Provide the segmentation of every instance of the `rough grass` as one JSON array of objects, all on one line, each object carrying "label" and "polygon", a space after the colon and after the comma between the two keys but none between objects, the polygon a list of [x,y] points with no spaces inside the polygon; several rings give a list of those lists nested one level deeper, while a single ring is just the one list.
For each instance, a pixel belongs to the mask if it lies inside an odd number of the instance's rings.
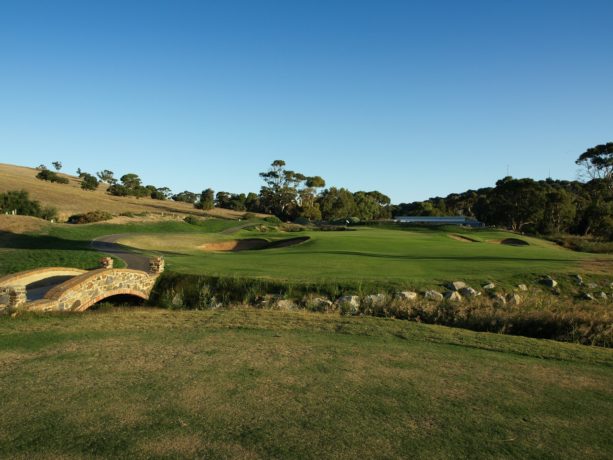
[{"label": "rough grass", "polygon": [[3,402],[0,414],[0,457],[9,458],[195,458],[357,458],[610,458],[613,454],[610,437],[613,409],[613,351],[514,337],[475,333],[398,321],[368,318],[336,318],[313,314],[240,310],[197,312],[171,312],[156,310],[129,310],[78,315],[7,318],[0,320],[0,392]]},{"label": "rough grass", "polygon": [[5,192],[11,190],[25,190],[29,192],[31,198],[41,202],[44,206],[51,206],[58,209],[60,220],[65,221],[69,216],[99,210],[104,211],[117,215],[121,213],[159,213],[202,216],[207,215],[223,218],[235,219],[243,217],[244,213],[235,211],[217,208],[205,212],[197,210],[190,204],[168,200],[164,201],[147,198],[123,197],[111,196],[105,192],[107,187],[103,183],[96,191],[85,191],[80,188],[81,180],[76,177],[60,173],[60,175],[69,179],[69,184],[58,184],[36,179],[37,170],[30,168],[5,164],[0,163],[0,192]]}]

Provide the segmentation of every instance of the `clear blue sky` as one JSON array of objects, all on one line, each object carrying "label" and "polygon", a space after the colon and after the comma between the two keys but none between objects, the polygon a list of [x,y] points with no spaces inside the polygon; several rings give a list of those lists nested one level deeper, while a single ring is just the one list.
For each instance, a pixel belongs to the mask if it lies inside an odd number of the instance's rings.
[{"label": "clear blue sky", "polygon": [[490,185],[510,171],[514,177],[576,179],[574,160],[588,147],[613,140],[613,1],[580,0],[396,1],[392,0],[166,1],[0,0],[0,162],[33,166],[61,159],[67,171],[112,169],[117,174],[136,172],[149,184],[198,191],[208,187],[233,192],[259,191],[259,175],[274,159],[284,159],[292,170],[324,177],[328,184],[358,190],[380,190],[399,203]]}]

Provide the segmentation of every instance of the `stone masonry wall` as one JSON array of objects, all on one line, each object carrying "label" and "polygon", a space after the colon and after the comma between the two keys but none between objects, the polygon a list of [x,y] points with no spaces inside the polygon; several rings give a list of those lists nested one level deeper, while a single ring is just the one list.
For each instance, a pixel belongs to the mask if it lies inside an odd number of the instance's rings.
[{"label": "stone masonry wall", "polygon": [[126,269],[98,269],[78,276],[50,290],[42,300],[33,302],[26,305],[27,310],[48,311],[81,311],[85,310],[95,303],[110,296],[124,294],[133,295],[144,299],[148,298],[158,276],[149,274],[142,271]]}]

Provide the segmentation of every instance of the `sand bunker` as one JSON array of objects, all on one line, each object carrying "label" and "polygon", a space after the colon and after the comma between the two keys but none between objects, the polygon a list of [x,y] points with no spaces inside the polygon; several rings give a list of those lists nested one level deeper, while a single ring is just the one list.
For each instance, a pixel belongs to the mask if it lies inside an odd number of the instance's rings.
[{"label": "sand bunker", "polygon": [[475,239],[463,235],[455,234],[448,234],[449,237],[453,239],[461,242],[470,243],[478,243],[479,241]]},{"label": "sand bunker", "polygon": [[201,250],[209,252],[212,251],[228,251],[235,252],[247,250],[256,250],[280,248],[293,246],[309,240],[309,237],[305,236],[270,242],[264,239],[257,239],[259,238],[249,239],[234,240],[203,244],[197,248]]},{"label": "sand bunker", "polygon": [[527,241],[516,238],[505,238],[507,239],[499,240],[494,240],[489,242],[500,244],[514,246],[529,246],[529,244]]}]

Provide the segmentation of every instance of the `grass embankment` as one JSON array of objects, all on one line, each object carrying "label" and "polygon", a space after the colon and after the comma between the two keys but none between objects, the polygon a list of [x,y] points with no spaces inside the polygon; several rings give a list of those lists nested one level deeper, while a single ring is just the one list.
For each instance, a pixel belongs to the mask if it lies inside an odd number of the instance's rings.
[{"label": "grass embankment", "polygon": [[32,316],[0,319],[0,392],[3,402],[0,414],[0,458],[94,457],[157,458],[231,457],[252,458],[467,458],[612,458],[610,427],[613,422],[613,352],[609,350],[372,318],[343,318],[312,314],[245,310],[194,312],[171,312],[160,310],[128,310],[67,316]]}]

